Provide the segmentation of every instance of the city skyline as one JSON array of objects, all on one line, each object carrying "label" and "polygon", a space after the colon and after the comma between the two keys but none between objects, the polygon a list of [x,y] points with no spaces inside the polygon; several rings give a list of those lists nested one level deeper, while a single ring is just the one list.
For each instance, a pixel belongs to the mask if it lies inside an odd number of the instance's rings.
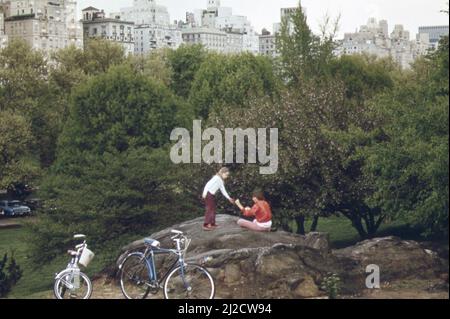
[{"label": "city skyline", "polygon": [[[318,32],[320,24],[327,13],[333,18],[341,14],[339,37],[343,37],[344,33],[353,32],[361,26],[365,24],[370,17],[388,20],[391,32],[395,24],[403,24],[407,30],[411,30],[411,36],[414,37],[420,26],[435,25],[448,25],[448,16],[440,11],[447,7],[447,0],[432,0],[428,1],[418,0],[400,0],[396,1],[382,0],[361,1],[357,0],[303,0],[302,5],[307,8],[309,22],[313,31]],[[261,33],[262,27],[272,31],[273,23],[279,22],[279,12],[282,7],[292,7],[298,4],[298,0],[248,0],[244,1],[232,0],[222,0],[222,6],[232,7],[234,14],[247,16],[257,31]],[[158,4],[167,6],[171,20],[184,20],[186,12],[191,12],[197,9],[206,8],[206,0],[191,0],[187,1],[173,0],[156,0]],[[108,13],[113,12],[118,12],[120,8],[132,5],[133,0],[121,0],[113,2],[109,0],[78,0],[78,7],[79,17],[81,17],[81,10],[86,7],[93,6],[104,10]]]}]

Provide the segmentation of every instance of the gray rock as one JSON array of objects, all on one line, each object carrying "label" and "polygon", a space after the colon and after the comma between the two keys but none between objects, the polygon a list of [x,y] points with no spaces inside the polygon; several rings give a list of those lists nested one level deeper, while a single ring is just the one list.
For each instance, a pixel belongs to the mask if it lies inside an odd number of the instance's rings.
[{"label": "gray rock", "polygon": [[434,252],[428,249],[424,249],[420,244],[414,241],[406,241],[396,237],[385,237],[364,241],[354,246],[334,251],[333,254],[341,260],[348,263],[352,273],[364,273],[367,266],[372,264],[380,266],[381,281],[388,281],[403,278],[413,277],[423,279],[434,278],[445,270],[445,262]]},{"label": "gray rock", "polygon": [[[422,248],[418,243],[391,237],[365,241],[354,246],[334,251],[330,250],[328,234],[312,233],[306,236],[301,236],[285,232],[257,233],[241,229],[237,224],[237,218],[232,216],[218,215],[217,222],[221,227],[212,232],[202,231],[203,218],[192,220],[161,231],[149,236],[160,241],[163,247],[173,247],[170,230],[175,229],[183,231],[192,241],[186,257],[188,261],[204,265],[212,274],[216,280],[217,298],[312,298],[324,295],[319,288],[325,276],[334,273],[340,277],[343,285],[343,293],[357,293],[365,289],[365,267],[370,264],[378,264],[381,269],[382,280],[401,279],[410,276],[432,277],[442,271],[442,260],[435,254]],[[117,266],[129,252],[144,250],[144,243],[142,239],[125,247],[117,260]],[[161,265],[166,264],[163,259]]]}]

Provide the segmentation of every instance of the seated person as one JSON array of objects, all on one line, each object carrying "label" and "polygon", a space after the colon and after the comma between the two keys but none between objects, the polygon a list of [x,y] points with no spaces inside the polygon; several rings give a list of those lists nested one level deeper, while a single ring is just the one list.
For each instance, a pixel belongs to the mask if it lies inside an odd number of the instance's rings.
[{"label": "seated person", "polygon": [[238,224],[240,227],[249,229],[254,231],[263,232],[270,232],[272,225],[272,213],[270,205],[266,200],[262,192],[253,192],[253,199],[254,205],[252,208],[248,207],[244,208],[240,201],[236,201],[236,205],[238,206],[245,217],[250,217],[255,218],[253,222],[243,219],[239,219]]}]

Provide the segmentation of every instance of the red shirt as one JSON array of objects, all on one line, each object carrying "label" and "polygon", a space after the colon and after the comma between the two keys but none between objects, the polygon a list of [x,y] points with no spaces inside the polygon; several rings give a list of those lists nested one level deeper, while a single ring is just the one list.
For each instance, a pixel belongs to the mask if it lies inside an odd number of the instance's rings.
[{"label": "red shirt", "polygon": [[271,221],[272,219],[272,213],[270,205],[267,201],[258,201],[249,211],[244,208],[241,212],[247,217],[255,217],[258,223],[265,223]]}]

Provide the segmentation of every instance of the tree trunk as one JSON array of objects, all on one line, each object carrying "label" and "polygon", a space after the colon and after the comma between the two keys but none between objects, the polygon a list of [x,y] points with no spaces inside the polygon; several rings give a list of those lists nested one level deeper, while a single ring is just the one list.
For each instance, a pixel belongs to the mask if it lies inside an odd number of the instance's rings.
[{"label": "tree trunk", "polygon": [[368,214],[368,218],[366,218],[366,226],[368,237],[369,238],[373,238],[377,235],[376,234],[384,219],[384,216],[380,216],[379,220],[376,220],[376,214],[378,214],[381,212],[378,210],[368,209],[367,216]]},{"label": "tree trunk", "polygon": [[312,232],[316,232],[318,227],[319,217],[319,215],[314,215],[312,224],[310,230]]},{"label": "tree trunk", "polygon": [[286,232],[292,232],[292,230],[291,225],[290,227],[288,220],[287,222],[285,218],[283,218],[281,219],[279,224],[282,230]]},{"label": "tree trunk", "polygon": [[362,240],[363,239],[368,239],[368,235],[364,228],[363,224],[362,223],[361,218],[357,217],[354,217],[352,220],[352,224],[355,229],[356,229],[358,233]]},{"label": "tree trunk", "polygon": [[302,215],[298,216],[296,216],[295,219],[297,226],[297,234],[304,235],[306,234],[305,227],[305,217]]}]

